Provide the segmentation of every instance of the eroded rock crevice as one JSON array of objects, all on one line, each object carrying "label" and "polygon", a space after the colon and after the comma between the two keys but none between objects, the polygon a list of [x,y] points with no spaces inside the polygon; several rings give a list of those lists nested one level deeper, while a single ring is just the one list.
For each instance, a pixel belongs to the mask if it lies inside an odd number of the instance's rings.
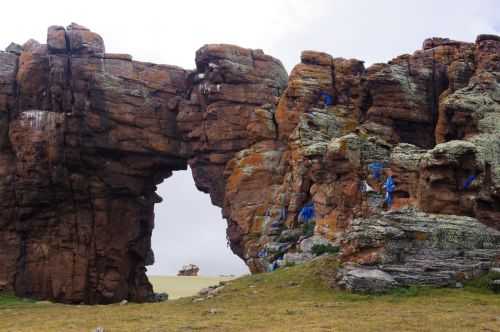
[{"label": "eroded rock crevice", "polygon": [[[154,225],[153,204],[161,202],[155,187],[175,171],[191,167],[197,188],[208,194],[228,222],[227,235],[230,247],[255,273],[314,258],[319,249],[338,250],[347,270],[339,283],[354,290],[363,276],[382,277],[392,287],[421,283],[444,285],[478,274],[470,267],[479,262],[483,271],[500,261],[498,237],[500,214],[500,37],[481,34],[473,44],[436,37],[425,41],[421,50],[366,68],[361,60],[337,58],[321,52],[303,51],[300,62],[288,76],[280,61],[260,51],[229,45],[205,45],[196,52],[194,70],[135,61],[127,54],[107,54],[101,36],[75,23],[66,28],[55,26],[48,28],[47,45],[31,40],[21,46],[13,44],[0,54],[0,255],[0,290],[14,291],[21,296],[71,303],[110,303],[123,300],[144,301],[153,300],[153,290],[145,275],[145,266],[153,263],[150,240]],[[384,202],[384,182],[391,175],[396,185],[391,206]],[[428,265],[437,273],[426,273]]]}]

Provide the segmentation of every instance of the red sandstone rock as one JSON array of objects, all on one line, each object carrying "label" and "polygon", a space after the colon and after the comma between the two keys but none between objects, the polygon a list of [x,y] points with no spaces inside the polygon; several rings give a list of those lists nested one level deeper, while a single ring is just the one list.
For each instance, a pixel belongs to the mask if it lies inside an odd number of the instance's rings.
[{"label": "red sandstone rock", "polygon": [[[388,174],[396,181],[393,209],[409,220],[420,216],[405,208],[474,217],[491,227],[500,228],[500,105],[500,44],[498,36],[481,35],[474,44],[435,38],[424,41],[423,49],[365,69],[362,60],[336,58],[324,53],[305,51],[289,78],[280,62],[260,51],[229,45],[206,45],[196,52],[196,70],[188,71],[177,67],[136,62],[124,54],[107,54],[101,36],[74,23],[67,28],[49,27],[46,46],[30,39],[19,54],[0,52],[0,262],[0,289],[14,290],[20,296],[74,303],[109,303],[123,300],[144,301],[152,300],[152,288],[145,275],[145,266],[152,263],[150,239],[154,224],[153,205],[161,200],[155,192],[157,184],[177,170],[191,166],[197,188],[210,194],[213,203],[221,208],[228,223],[227,234],[231,249],[247,263],[253,273],[263,271],[288,257],[300,260],[313,257],[303,244],[314,233],[319,242],[342,246],[342,258],[350,262],[380,263],[387,244],[371,232],[367,238],[358,226],[384,212],[382,184]],[[298,214],[307,202],[315,205],[314,229],[304,224]],[[383,162],[382,179],[376,179],[367,166],[373,162]],[[482,236],[489,231],[464,216],[460,226],[472,221]],[[469,175],[477,175],[470,187],[464,188],[464,182]],[[467,250],[476,249],[467,238]],[[461,217],[443,218],[447,223]]]}]

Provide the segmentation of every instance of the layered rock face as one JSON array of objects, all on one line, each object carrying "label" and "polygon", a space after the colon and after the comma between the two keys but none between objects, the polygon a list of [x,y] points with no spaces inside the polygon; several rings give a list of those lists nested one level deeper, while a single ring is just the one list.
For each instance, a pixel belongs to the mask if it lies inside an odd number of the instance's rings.
[{"label": "layered rock face", "polygon": [[[144,301],[152,300],[152,288],[145,275],[145,266],[153,263],[150,240],[154,224],[153,206],[162,200],[155,193],[156,185],[176,171],[191,166],[197,188],[208,193],[228,221],[227,236],[232,250],[246,262],[252,272],[262,272],[283,264],[311,259],[319,247],[340,248],[340,258],[346,262],[344,285],[355,290],[361,267],[373,275],[387,274],[391,286],[425,283],[444,285],[473,276],[500,262],[500,96],[500,37],[481,34],[474,44],[439,38],[425,40],[422,50],[366,69],[361,60],[336,58],[326,54],[306,50],[289,77],[279,61],[261,52],[228,45],[206,45],[196,52],[196,70],[133,61],[127,54],[106,54],[102,37],[75,23],[67,27],[49,27],[47,45],[31,40],[21,46],[12,45],[0,55],[0,242],[0,290],[12,290],[21,296],[73,303],[109,303],[123,300]],[[383,180],[390,174],[395,182],[392,207],[384,204]],[[369,165],[381,164],[380,174],[373,173]],[[427,273],[427,265],[437,274]]]},{"label": "layered rock face", "polygon": [[125,298],[140,300],[148,297],[153,291],[144,273],[150,250],[150,238],[153,225],[153,203],[161,201],[155,193],[156,185],[173,170],[186,168],[183,145],[177,134],[175,100],[185,89],[187,72],[179,68],[135,62],[128,56],[106,53],[100,36],[78,25],[70,25],[67,30],[61,27],[50,27],[46,45],[31,41],[24,43],[21,54],[1,53],[2,105],[3,121],[1,179],[2,214],[0,232],[2,239],[1,261],[7,263],[1,270],[0,283],[22,296],[53,299],[66,302],[106,303]]}]

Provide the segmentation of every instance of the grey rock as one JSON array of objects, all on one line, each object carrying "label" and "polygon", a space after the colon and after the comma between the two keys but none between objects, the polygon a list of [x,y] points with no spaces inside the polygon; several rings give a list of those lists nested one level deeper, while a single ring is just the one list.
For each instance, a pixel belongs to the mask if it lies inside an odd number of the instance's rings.
[{"label": "grey rock", "polygon": [[283,258],[281,265],[285,266],[291,264],[301,264],[310,260],[314,258],[314,255],[311,253],[286,253]]},{"label": "grey rock", "polygon": [[6,52],[11,53],[18,55],[20,55],[23,50],[22,46],[16,43],[11,42],[13,43],[8,44],[10,45],[5,49]]},{"label": "grey rock", "polygon": [[405,143],[400,143],[391,151],[391,155],[390,160],[392,166],[396,166],[404,169],[408,171],[418,172],[419,168],[420,161],[422,157],[426,151],[414,145]]},{"label": "grey rock", "polygon": [[344,273],[343,280],[346,289],[354,292],[365,293],[383,293],[389,291],[389,290],[398,286],[398,284],[394,278],[389,274],[381,270],[377,269],[355,268]]},{"label": "grey rock", "polygon": [[48,28],[47,39],[47,47],[51,53],[61,53],[66,52],[68,48],[65,28],[61,26],[51,26]]},{"label": "grey rock", "polygon": [[212,289],[208,287],[206,288],[202,288],[198,293],[198,295],[203,296],[204,296],[208,295],[211,290]]},{"label": "grey rock", "polygon": [[296,242],[302,234],[302,230],[297,228],[295,229],[290,229],[282,231],[278,239],[278,242],[283,242],[281,243],[288,242]]},{"label": "grey rock", "polygon": [[312,248],[316,245],[326,245],[331,244],[330,242],[323,237],[319,235],[315,235],[313,236],[305,239],[300,242],[299,247],[300,250],[305,253],[310,253],[312,252]]},{"label": "grey rock", "polygon": [[496,273],[500,274],[500,267],[492,267],[491,269],[490,267],[490,272],[492,273]]},{"label": "grey rock", "polygon": [[225,287],[222,285],[220,286],[212,286],[205,288],[201,289],[198,293],[199,296],[203,296],[212,297],[220,293]]},{"label": "grey rock", "polygon": [[25,42],[22,46],[23,51],[32,52],[34,52],[40,49],[42,46],[37,40],[33,39],[29,39],[29,40]]},{"label": "grey rock", "polygon": [[500,255],[500,232],[480,223],[477,219],[463,216],[441,215],[421,213],[410,209],[404,209],[371,217],[355,219],[352,224],[352,228],[346,233],[342,241],[344,246],[354,246],[354,254],[363,254],[363,252],[376,252],[375,263],[373,258],[365,264],[373,265],[392,276],[396,282],[402,286],[417,285],[454,286],[464,277],[470,279],[487,273]]},{"label": "grey rock", "polygon": [[154,293],[152,297],[152,302],[162,302],[168,300],[168,294],[163,292],[161,293]]}]

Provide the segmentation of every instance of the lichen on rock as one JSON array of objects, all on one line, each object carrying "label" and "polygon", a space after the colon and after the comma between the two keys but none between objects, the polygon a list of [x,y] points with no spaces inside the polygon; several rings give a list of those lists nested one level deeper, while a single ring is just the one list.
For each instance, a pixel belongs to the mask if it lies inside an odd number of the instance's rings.
[{"label": "lichen on rock", "polygon": [[[197,51],[195,70],[135,61],[128,54],[107,54],[102,37],[81,25],[73,24],[68,27],[49,26],[46,45],[33,40],[0,52],[0,175],[0,290],[13,291],[20,296],[71,303],[110,303],[125,300],[154,301],[154,293],[145,273],[145,266],[153,262],[150,242],[154,224],[153,206],[162,200],[155,192],[157,185],[175,171],[191,167],[197,188],[208,194],[228,222],[227,237],[231,249],[256,273],[315,258],[312,248],[315,244],[338,249],[346,270],[340,283],[353,290],[384,290],[401,285],[422,284],[445,285],[475,276],[500,261],[498,235],[500,227],[500,74],[500,37],[481,34],[474,44],[433,37],[424,42],[423,49],[368,68],[360,60],[336,58],[322,52],[305,51],[289,77],[280,61],[260,51],[224,44],[205,45]],[[395,183],[391,204],[387,204],[384,182],[389,175]],[[376,162],[380,169],[375,174],[370,166]]]}]

